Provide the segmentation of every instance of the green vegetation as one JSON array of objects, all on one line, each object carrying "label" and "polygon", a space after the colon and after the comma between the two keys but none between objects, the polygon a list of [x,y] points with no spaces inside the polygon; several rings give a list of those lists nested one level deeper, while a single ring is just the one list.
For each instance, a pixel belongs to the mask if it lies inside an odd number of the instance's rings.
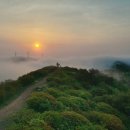
[{"label": "green vegetation", "polygon": [[[89,70],[64,67],[65,68],[60,68],[52,70],[46,73],[52,73],[48,77],[46,84],[42,89],[36,89],[30,96],[27,101],[25,108],[19,112],[11,118],[12,122],[10,126],[6,129],[9,130],[67,130],[129,130],[130,128],[129,122],[130,118],[130,89],[129,84],[123,81],[117,81],[111,77],[109,77],[94,69]],[[40,73],[38,77],[38,78],[42,78],[42,74]],[[26,86],[27,84],[25,79]],[[49,70],[49,68],[46,69]]]},{"label": "green vegetation", "polygon": [[9,102],[15,98],[22,92],[30,85],[34,83],[38,80],[45,77],[46,76],[50,73],[56,70],[56,67],[50,66],[51,67],[46,67],[42,69],[40,69],[36,71],[30,73],[18,78],[19,79],[15,81],[11,81],[11,80],[0,83],[0,107],[2,107],[4,105],[8,104],[8,102]]},{"label": "green vegetation", "polygon": [[108,130],[124,130],[124,126],[122,122],[119,118],[114,115],[104,113],[100,112],[92,111],[90,112],[88,112],[87,115],[88,119],[93,122],[103,125],[105,125]]}]

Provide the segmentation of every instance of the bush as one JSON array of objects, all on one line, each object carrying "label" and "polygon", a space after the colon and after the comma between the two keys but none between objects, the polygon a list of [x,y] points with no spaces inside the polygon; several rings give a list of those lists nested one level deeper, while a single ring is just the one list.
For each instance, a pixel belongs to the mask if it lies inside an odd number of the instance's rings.
[{"label": "bush", "polygon": [[117,115],[118,113],[118,111],[108,104],[103,102],[99,102],[99,104],[98,102],[95,109],[98,111],[99,111],[110,114]]},{"label": "bush", "polygon": [[54,129],[41,119],[33,119],[29,122],[29,126],[28,126],[30,130],[52,130]]},{"label": "bush", "polygon": [[50,112],[46,112],[42,114],[43,118],[47,124],[54,128],[56,130],[75,130],[77,126],[79,126],[87,124],[91,123],[84,117],[84,116],[72,111],[68,111],[60,113],[52,111],[48,111]]},{"label": "bush", "polygon": [[37,116],[37,114],[32,110],[28,109],[24,109],[20,111],[14,115],[12,115],[14,116],[10,118],[9,121],[11,121],[11,125],[10,123],[9,126],[7,130],[30,130],[27,128],[30,121],[30,120],[34,118],[34,120]]},{"label": "bush", "polygon": [[66,97],[61,97],[57,99],[59,101],[63,103],[64,105],[65,107],[66,105],[67,110],[71,110],[80,111],[82,110],[85,111],[89,109],[89,105],[87,101],[82,98],[73,96],[70,96]]},{"label": "bush", "polygon": [[21,83],[19,84],[23,84],[21,85],[25,87],[31,84],[35,81],[35,77],[33,75],[29,74],[25,75],[21,77],[18,78],[18,81]]},{"label": "bush", "polygon": [[107,130],[107,129],[100,125],[89,124],[91,125],[87,125],[81,126],[76,128],[76,130]]},{"label": "bush", "polygon": [[67,111],[62,113],[64,125],[67,127],[65,128],[69,128],[73,129],[74,127],[74,130],[75,130],[76,127],[79,126],[91,123],[89,121],[89,120],[82,115],[77,113],[73,111]]},{"label": "bush", "polygon": [[130,115],[130,93],[128,92],[129,93],[125,92],[127,93],[118,93],[115,95],[106,95],[98,97],[95,98],[96,101],[100,101],[101,103],[101,101],[109,104],[113,107],[120,111],[121,112],[127,115]]},{"label": "bush", "polygon": [[120,111],[124,113],[129,116],[130,116],[130,92],[128,93],[122,93],[114,96],[114,99],[112,101],[112,106],[114,106],[116,108]]},{"label": "bush", "polygon": [[87,116],[89,120],[97,124],[105,125],[108,130],[124,130],[125,129],[123,124],[121,120],[117,117],[113,115],[99,112],[94,111],[90,111],[92,112],[87,113]]},{"label": "bush", "polygon": [[98,85],[93,87],[91,91],[92,95],[95,96],[102,96],[107,94],[108,95],[113,93],[114,91],[113,90],[115,89],[111,89],[113,88],[105,83],[101,83]]},{"label": "bush", "polygon": [[24,109],[20,111],[11,118],[12,119],[14,123],[24,125],[28,124],[29,120],[31,120],[31,119],[36,117],[38,115],[32,110],[28,109]]},{"label": "bush", "polygon": [[56,109],[57,105],[57,103],[56,99],[52,96],[46,93],[40,92],[36,92],[34,93],[33,93],[31,97],[27,100],[27,104],[29,108],[33,109],[38,112],[42,112],[50,110]]},{"label": "bush", "polygon": [[45,91],[56,98],[60,97],[61,96],[65,96],[68,95],[58,89],[54,88],[56,89],[52,88],[49,88]]},{"label": "bush", "polygon": [[25,125],[21,124],[17,124],[15,123],[13,124],[8,128],[5,130],[55,130],[47,124],[42,120],[38,119],[32,119],[29,123]]},{"label": "bush", "polygon": [[46,113],[45,111],[42,115],[43,120],[49,125],[53,128],[57,130],[58,129],[62,130],[63,128],[62,116],[61,115],[59,112],[51,111],[47,111]]},{"label": "bush", "polygon": [[67,90],[66,93],[72,95],[70,96],[75,96],[88,100],[86,99],[90,99],[92,97],[91,93],[90,93],[85,90],[79,90],[69,89],[71,90]]},{"label": "bush", "polygon": [[72,73],[71,75],[67,73],[64,69],[63,70],[62,68],[58,70],[53,73],[47,80],[48,83],[50,87],[57,87],[63,85],[74,85],[75,87],[76,82],[77,84],[75,77],[74,79],[74,75]]}]

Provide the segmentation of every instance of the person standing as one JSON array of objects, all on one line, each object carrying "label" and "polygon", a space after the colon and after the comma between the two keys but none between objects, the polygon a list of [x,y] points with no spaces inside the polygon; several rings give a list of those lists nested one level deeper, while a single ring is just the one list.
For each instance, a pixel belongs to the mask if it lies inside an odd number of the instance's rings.
[{"label": "person standing", "polygon": [[56,65],[58,68],[62,66],[57,62]]}]

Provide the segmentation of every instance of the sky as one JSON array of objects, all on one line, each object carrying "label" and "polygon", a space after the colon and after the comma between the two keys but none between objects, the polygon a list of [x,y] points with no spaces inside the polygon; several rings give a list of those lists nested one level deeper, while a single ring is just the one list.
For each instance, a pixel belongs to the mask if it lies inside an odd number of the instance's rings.
[{"label": "sky", "polygon": [[130,0],[0,0],[0,56],[6,55],[10,56],[16,51],[21,54],[25,54],[28,50],[31,54],[38,53],[34,49],[34,44],[37,40],[41,45],[41,50],[39,50],[39,53],[43,52],[46,56],[51,57],[57,57],[62,58],[75,57],[82,58],[80,57],[108,56],[116,57],[117,56],[130,56]]}]

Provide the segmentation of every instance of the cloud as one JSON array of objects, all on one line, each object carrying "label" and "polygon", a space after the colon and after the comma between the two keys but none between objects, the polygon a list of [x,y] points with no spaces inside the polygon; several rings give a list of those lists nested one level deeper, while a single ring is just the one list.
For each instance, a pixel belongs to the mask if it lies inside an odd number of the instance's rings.
[{"label": "cloud", "polygon": [[[121,46],[125,45],[121,51],[125,54],[125,46],[127,47],[130,41],[130,36],[129,38],[130,30],[130,16],[129,14],[130,10],[129,5],[130,7],[130,1],[128,0],[123,1],[121,0],[79,0],[21,0],[0,0],[0,29],[1,27],[0,37],[4,38],[7,42],[10,38],[17,40],[19,45],[24,44],[29,41],[32,41],[41,37],[46,38],[48,43],[49,42],[53,44],[57,42],[58,43],[67,44],[72,44],[72,45],[84,43],[86,45],[93,44],[90,46],[91,50],[98,45],[101,45],[99,50],[103,53],[105,53],[103,50],[104,46],[110,46],[111,49],[118,44]],[[9,41],[6,45],[10,45]],[[115,48],[115,52],[117,51]]]}]

